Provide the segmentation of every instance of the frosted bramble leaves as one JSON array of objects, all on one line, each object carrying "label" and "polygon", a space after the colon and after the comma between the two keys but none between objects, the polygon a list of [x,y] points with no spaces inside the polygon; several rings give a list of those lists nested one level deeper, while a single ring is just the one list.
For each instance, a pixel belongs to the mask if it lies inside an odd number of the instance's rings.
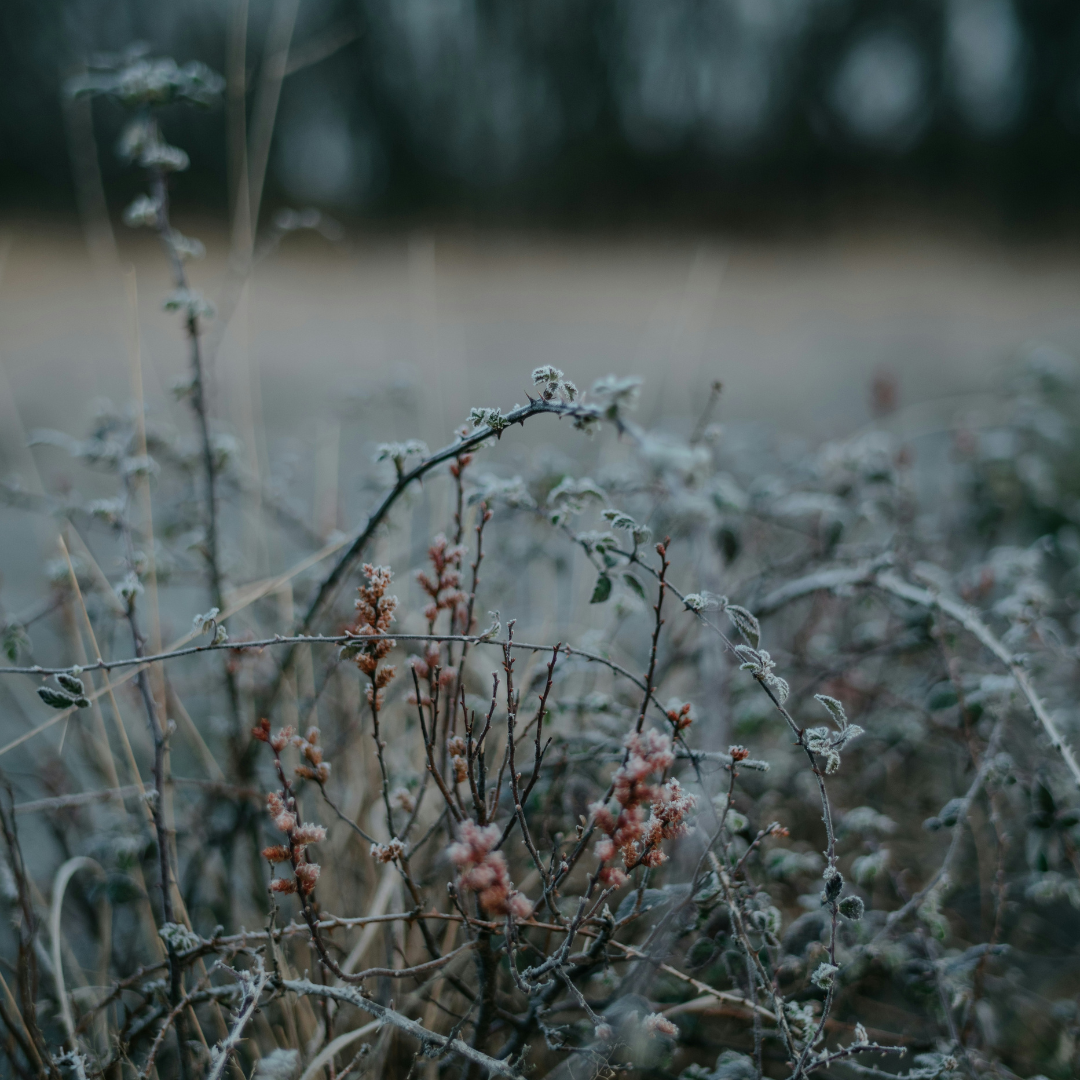
[{"label": "frosted bramble leaves", "polygon": [[834,698],[826,695],[819,694],[814,697],[823,707],[827,709],[837,726],[842,729],[846,727],[848,723],[844,708],[841,702]]},{"label": "frosted bramble leaves", "polygon": [[740,662],[740,669],[750,672],[760,682],[773,693],[781,705],[787,700],[790,690],[788,682],[774,673],[775,663],[768,652],[764,650],[758,650],[746,645],[734,646],[734,651]]},{"label": "frosted bramble leaves", "polygon": [[597,581],[590,599],[591,604],[603,603],[609,599],[612,591],[612,579],[606,574],[601,574]]},{"label": "frosted bramble leaves", "polygon": [[784,1006],[785,1014],[793,1031],[803,1039],[807,1039],[813,1032],[816,1026],[816,1020],[812,1001],[806,1001],[801,1003],[795,1002],[787,1002]]},{"label": "frosted bramble leaves", "polygon": [[510,426],[510,422],[499,408],[475,407],[470,410],[470,421],[474,428],[488,427],[497,435]]},{"label": "frosted bramble leaves", "polygon": [[816,874],[820,869],[822,862],[821,856],[814,852],[800,852],[785,848],[773,848],[767,854],[764,860],[768,875],[780,880],[790,880],[804,874]]},{"label": "frosted bramble leaves", "polygon": [[182,261],[204,258],[206,253],[205,246],[198,239],[186,236],[173,229],[169,236],[169,242],[178,258]]},{"label": "frosted bramble leaves", "polygon": [[60,710],[73,707],[82,708],[89,707],[90,701],[83,695],[75,696],[66,691],[47,686],[39,686],[36,691],[43,702],[53,708]]},{"label": "frosted bramble leaves", "polygon": [[148,114],[139,114],[125,125],[117,142],[116,151],[118,157],[123,161],[130,163],[140,156],[144,149],[158,138],[158,130],[156,122]]},{"label": "frosted bramble leaves", "polygon": [[220,96],[225,86],[225,79],[200,62],[189,62],[182,67],[171,58],[138,58],[111,71],[95,71],[70,79],[66,85],[66,92],[73,97],[103,95],[112,96],[128,107],[160,106],[175,102],[183,102],[204,107],[213,104]]},{"label": "frosted bramble leaves", "polygon": [[861,806],[846,812],[841,820],[840,827],[840,833],[871,833],[892,834],[896,829],[896,824],[892,819],[868,806]]},{"label": "frosted bramble leaves", "polygon": [[76,676],[72,674],[62,672],[55,676],[57,682],[67,693],[72,695],[77,698],[85,697],[85,686],[82,680]]},{"label": "frosted bramble leaves", "polygon": [[216,312],[214,306],[201,295],[198,291],[187,288],[180,288],[173,291],[163,302],[163,310],[170,312],[180,312],[189,318],[212,318]]},{"label": "frosted bramble leaves", "polygon": [[760,642],[760,626],[755,616],[745,608],[738,605],[724,604],[724,610],[735,627],[752,648],[757,649]]},{"label": "frosted bramble leaves", "polygon": [[859,885],[864,886],[871,884],[876,877],[887,867],[890,856],[889,848],[880,848],[875,852],[864,856],[860,856],[853,860],[851,868],[852,874]]},{"label": "frosted bramble leaves", "polygon": [[726,1050],[721,1053],[716,1062],[715,1068],[708,1075],[708,1080],[758,1080],[758,1073],[755,1062],[750,1056],[731,1050]]},{"label": "frosted bramble leaves", "polygon": [[706,591],[685,594],[683,598],[684,607],[696,613],[708,610],[713,610],[723,606],[726,602],[726,597],[718,597]]},{"label": "frosted bramble leaves", "polygon": [[129,572],[115,588],[115,592],[118,597],[126,603],[130,604],[135,598],[143,593],[144,589],[137,575],[133,572]]},{"label": "frosted bramble leaves", "polygon": [[841,915],[850,920],[854,921],[858,921],[862,919],[865,909],[864,901],[858,895],[850,895],[842,899],[839,903],[838,908]]},{"label": "frosted bramble leaves", "polygon": [[576,514],[585,510],[587,499],[604,499],[604,494],[597,484],[588,477],[577,479],[568,476],[563,478],[549,493],[546,500],[548,506],[556,508],[563,513]]},{"label": "frosted bramble leaves", "polygon": [[642,380],[637,377],[622,377],[614,375],[609,375],[597,380],[592,387],[591,395],[610,419],[615,419],[622,409],[633,410],[638,402]]},{"label": "frosted bramble leaves", "polygon": [[263,1057],[257,1062],[251,1080],[292,1080],[299,1070],[300,1060],[300,1052],[295,1049],[284,1049],[278,1048]]},{"label": "frosted bramble leaves", "polygon": [[615,537],[610,532],[586,531],[575,535],[575,540],[589,553],[595,552],[602,555],[617,548],[618,543]]},{"label": "frosted bramble leaves", "polygon": [[839,970],[838,966],[827,962],[822,962],[815,970],[811,977],[811,982],[816,986],[822,989],[828,989],[834,984],[836,974]]},{"label": "frosted bramble leaves", "polygon": [[863,733],[863,729],[857,725],[847,724],[840,732],[823,727],[807,729],[804,734],[804,744],[811,753],[823,756],[826,761],[826,773],[831,774],[836,772],[841,765],[840,751],[851,741]]},{"label": "frosted bramble leaves", "polygon": [[475,490],[468,496],[468,502],[472,505],[482,501],[490,507],[498,503],[513,509],[532,509],[537,506],[521,475],[508,479],[488,474],[483,474],[474,478]]},{"label": "frosted bramble leaves", "polygon": [[0,630],[0,650],[10,663],[15,664],[22,653],[28,654],[32,652],[32,642],[24,626],[17,622],[12,622]]},{"label": "frosted bramble leaves", "polygon": [[197,614],[192,621],[192,627],[194,632],[198,634],[209,633],[216,624],[217,617],[220,613],[218,607],[214,607],[203,614]]},{"label": "frosted bramble leaves", "polygon": [[144,147],[139,155],[139,164],[144,168],[160,170],[165,172],[184,171],[189,167],[190,159],[186,152],[181,149],[159,141],[149,143]]},{"label": "frosted bramble leaves", "polygon": [[624,512],[613,509],[607,509],[602,513],[603,518],[611,523],[612,528],[631,532],[635,546],[645,543],[651,536],[651,529],[644,525],[637,523],[634,518]]},{"label": "frosted bramble leaves", "polygon": [[135,228],[142,227],[157,228],[160,209],[160,205],[157,201],[146,195],[140,195],[122,212],[122,219],[125,225]]},{"label": "frosted bramble leaves", "polygon": [[419,440],[408,440],[404,442],[389,442],[380,444],[376,447],[375,462],[389,461],[393,463],[399,478],[403,475],[407,461],[412,457],[427,457],[429,453],[427,445]]},{"label": "frosted bramble leaves", "polygon": [[201,938],[183,925],[166,921],[158,931],[159,936],[169,948],[176,952],[184,952],[194,948],[201,944]]},{"label": "frosted bramble leaves", "polygon": [[547,401],[557,401],[566,404],[574,403],[578,395],[577,387],[565,377],[564,373],[553,366],[547,365],[535,369],[532,373],[533,383],[541,388],[541,397]]}]

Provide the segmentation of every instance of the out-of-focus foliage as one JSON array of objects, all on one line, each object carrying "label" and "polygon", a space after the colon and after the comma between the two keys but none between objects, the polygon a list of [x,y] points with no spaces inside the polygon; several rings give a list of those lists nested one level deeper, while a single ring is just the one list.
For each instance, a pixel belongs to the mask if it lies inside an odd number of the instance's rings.
[{"label": "out-of-focus foliage", "polygon": [[[303,0],[298,9],[272,162],[272,182],[287,199],[346,211],[396,214],[429,207],[526,212],[588,220],[614,214],[655,216],[821,208],[856,184],[886,176],[894,187],[989,198],[1017,215],[1073,204],[1080,145],[1080,14],[1068,0],[1028,3],[1017,0],[704,0],[487,3],[477,0],[374,2],[370,0]],[[105,5],[96,0],[11,0],[0,12],[0,141],[9,191],[66,188],[67,156],[59,90],[62,79],[140,37],[154,50],[199,58],[217,70],[227,70],[240,5],[223,0],[176,6],[129,0]],[[225,172],[221,117],[198,120],[171,114],[166,134],[190,152],[200,166],[183,192],[189,198],[215,199]],[[292,0],[249,5],[245,56],[254,86],[263,71],[276,20],[292,11]],[[97,120],[106,143],[116,135],[119,118],[106,110]],[[106,164],[110,193],[124,186],[114,167]]]},{"label": "out-of-focus foliage", "polygon": [[[41,600],[2,617],[3,762],[0,956],[13,983],[0,996],[0,1051],[13,1075],[207,1076],[386,1075],[611,1076],[727,1080],[833,1072],[918,1079],[1076,1075],[1080,978],[1080,713],[1075,706],[1080,633],[1080,364],[1047,344],[1028,348],[995,401],[953,410],[938,429],[908,436],[879,384],[879,423],[818,447],[722,423],[720,383],[695,415],[641,428],[633,413],[649,377],[607,375],[584,392],[554,364],[534,369],[526,405],[478,401],[453,432],[403,430],[343,465],[367,505],[347,536],[318,526],[309,484],[281,469],[258,470],[258,452],[217,421],[206,387],[206,324],[216,309],[190,286],[185,263],[202,248],[171,225],[169,185],[190,159],[163,138],[162,117],[175,101],[203,106],[224,87],[208,69],[133,55],[69,84],[127,107],[120,153],[147,181],[124,218],[159,235],[174,276],[164,308],[179,315],[191,376],[175,389],[189,414],[171,426],[143,406],[98,408],[85,438],[43,429],[31,437],[39,453],[67,455],[71,482],[51,493],[3,484],[5,512],[43,514],[56,547],[43,550]],[[296,228],[326,229],[317,211],[280,215],[260,257]],[[560,424],[557,445],[522,451],[519,427]],[[394,393],[372,385],[368,405],[385,410]]]}]

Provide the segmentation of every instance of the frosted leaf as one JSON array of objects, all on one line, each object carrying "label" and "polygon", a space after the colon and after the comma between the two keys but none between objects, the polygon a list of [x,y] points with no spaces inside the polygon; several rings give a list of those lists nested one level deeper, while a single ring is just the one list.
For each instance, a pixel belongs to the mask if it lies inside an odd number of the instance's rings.
[{"label": "frosted leaf", "polygon": [[587,499],[597,499],[603,501],[604,493],[588,476],[580,479],[565,476],[549,493],[546,501],[549,506],[557,507],[565,513],[576,514],[584,511]]},{"label": "frosted leaf", "polygon": [[896,829],[896,824],[892,819],[868,806],[862,806],[853,809],[844,814],[841,822],[840,829],[843,833],[871,833],[892,834]]},{"label": "frosted leaf", "polygon": [[194,948],[201,944],[201,938],[182,924],[166,922],[157,932],[167,946],[178,952],[184,952]]},{"label": "frosted leaf", "polygon": [[750,612],[741,606],[728,604],[725,608],[726,614],[740,633],[752,648],[757,648],[760,640],[760,628],[757,618]]},{"label": "frosted leaf", "polygon": [[115,588],[116,595],[121,599],[129,603],[136,597],[144,592],[143,587],[136,574],[132,572],[127,574]]},{"label": "frosted leaf", "polygon": [[846,727],[848,722],[846,716],[842,703],[836,699],[826,695],[819,694],[814,697],[830,714],[837,725],[842,729]]},{"label": "frosted leaf", "polygon": [[163,304],[163,310],[170,312],[181,312],[190,318],[211,318],[215,313],[215,307],[195,290],[182,288],[176,290],[167,297]]},{"label": "frosted leaf", "polygon": [[427,445],[419,440],[408,440],[404,442],[394,442],[382,443],[377,446],[375,458],[376,462],[380,462],[388,460],[392,461],[399,475],[403,473],[407,460],[411,457],[427,457],[429,453]]},{"label": "frosted leaf", "polygon": [[541,397],[547,401],[559,401],[566,404],[573,403],[579,394],[575,384],[566,379],[563,372],[551,365],[536,368],[532,374],[533,383],[541,388]]},{"label": "frosted leaf", "polygon": [[476,488],[469,494],[468,503],[473,504],[482,501],[490,506],[497,502],[514,509],[534,509],[537,505],[528,490],[522,477],[518,476],[508,479],[494,476],[490,474],[485,474],[475,478]]},{"label": "frosted leaf", "polygon": [[841,900],[838,906],[840,914],[852,921],[858,921],[862,919],[865,909],[865,905],[861,897],[854,895],[849,895]]},{"label": "frosted leaf", "polygon": [[170,242],[177,256],[183,261],[195,259],[201,259],[205,257],[205,246],[198,239],[185,236],[174,229],[170,236]]},{"label": "frosted leaf", "polygon": [[68,694],[72,695],[76,698],[80,698],[85,696],[85,686],[81,679],[73,674],[61,672],[55,676],[58,683]]},{"label": "frosted leaf", "polygon": [[53,708],[62,710],[77,705],[77,699],[65,691],[46,686],[39,686],[36,691],[43,702]]},{"label": "frosted leaf", "polygon": [[122,212],[122,220],[127,226],[135,228],[140,227],[148,227],[152,228],[157,226],[160,207],[157,201],[146,195],[140,195]]},{"label": "frosted leaf", "polygon": [[889,862],[890,854],[889,849],[883,847],[868,855],[856,857],[852,862],[851,873],[860,886],[867,886],[886,868]]},{"label": "frosted leaf", "polygon": [[474,428],[488,427],[498,436],[510,423],[499,408],[473,407],[470,412],[470,421]]},{"label": "frosted leaf", "polygon": [[300,1052],[295,1049],[282,1049],[278,1048],[266,1055],[256,1064],[252,1080],[291,1080],[299,1070],[300,1060]]},{"label": "frosted leaf", "polygon": [[634,409],[639,399],[642,380],[637,376],[622,377],[611,374],[595,381],[591,394],[608,415],[613,418],[621,409]]},{"label": "frosted leaf", "polygon": [[683,598],[684,605],[689,609],[695,612],[715,609],[727,605],[727,597],[718,597],[706,591],[686,594]]},{"label": "frosted leaf", "polygon": [[143,148],[139,156],[139,164],[145,168],[152,169],[157,169],[168,172],[185,170],[189,167],[190,161],[188,154],[181,149],[162,142],[153,142]]},{"label": "frosted leaf", "polygon": [[197,614],[192,621],[192,627],[194,632],[198,634],[209,633],[216,622],[219,611],[218,607],[214,607],[204,614]]}]

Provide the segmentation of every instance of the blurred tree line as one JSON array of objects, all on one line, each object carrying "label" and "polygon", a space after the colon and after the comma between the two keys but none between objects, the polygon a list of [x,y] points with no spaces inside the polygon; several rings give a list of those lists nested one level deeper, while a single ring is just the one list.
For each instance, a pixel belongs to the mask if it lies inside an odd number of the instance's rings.
[{"label": "blurred tree line", "polygon": [[[1015,224],[1071,218],[1080,153],[1080,6],[1065,0],[476,0],[193,0],[180,5],[134,0],[7,0],[0,8],[0,194],[10,206],[70,203],[73,119],[65,114],[61,88],[66,78],[136,40],[181,62],[198,59],[229,76],[233,103],[243,99],[250,125],[261,73],[288,41],[267,180],[271,200],[318,205],[342,215],[388,218],[428,214],[542,220],[567,224],[689,219],[756,223],[826,215],[844,199],[902,199],[919,205],[980,206]],[[227,109],[196,116],[166,116],[167,136],[190,149],[194,166],[178,185],[180,200],[222,210],[230,159]],[[109,202],[118,207],[130,193],[119,163],[106,151],[100,161]],[[105,147],[116,142],[120,111],[95,105],[93,123]]]}]

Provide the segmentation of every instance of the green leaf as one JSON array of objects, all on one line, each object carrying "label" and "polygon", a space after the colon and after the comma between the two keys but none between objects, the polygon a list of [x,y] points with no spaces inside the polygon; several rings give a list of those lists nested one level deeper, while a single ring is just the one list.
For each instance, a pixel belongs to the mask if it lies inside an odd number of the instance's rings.
[{"label": "green leaf", "polygon": [[62,691],[46,686],[39,686],[37,690],[38,695],[44,703],[56,709],[66,709],[76,704],[75,699],[70,695]]},{"label": "green leaf", "polygon": [[57,681],[64,690],[77,698],[85,696],[85,686],[82,680],[66,672],[63,672],[56,675]]},{"label": "green leaf", "polygon": [[612,583],[611,579],[606,573],[602,573],[598,579],[591,598],[590,603],[601,603],[606,601],[610,597],[612,590]]},{"label": "green leaf", "polygon": [[640,599],[645,600],[645,594],[644,589],[640,581],[631,574],[627,573],[623,575],[623,581]]},{"label": "green leaf", "polygon": [[686,963],[691,969],[703,966],[715,956],[718,948],[716,942],[706,937],[699,937],[688,951]]},{"label": "green leaf", "polygon": [[11,663],[16,663],[20,653],[31,653],[31,643],[24,627],[18,624],[12,624],[4,629],[2,637],[2,650]]}]

